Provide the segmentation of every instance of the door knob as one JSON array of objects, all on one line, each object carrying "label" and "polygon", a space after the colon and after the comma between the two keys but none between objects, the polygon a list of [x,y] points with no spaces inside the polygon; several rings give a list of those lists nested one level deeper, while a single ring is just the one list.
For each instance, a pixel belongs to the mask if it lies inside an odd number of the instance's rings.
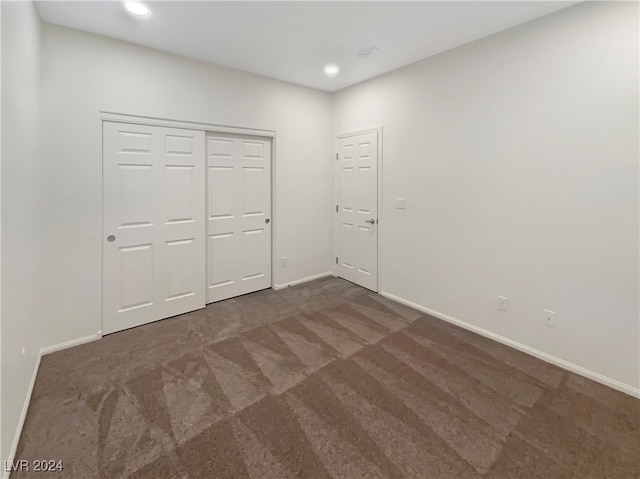
[{"label": "door knob", "polygon": [[368,219],[370,220],[366,220],[364,221],[371,224],[375,224],[376,220],[372,219]]}]

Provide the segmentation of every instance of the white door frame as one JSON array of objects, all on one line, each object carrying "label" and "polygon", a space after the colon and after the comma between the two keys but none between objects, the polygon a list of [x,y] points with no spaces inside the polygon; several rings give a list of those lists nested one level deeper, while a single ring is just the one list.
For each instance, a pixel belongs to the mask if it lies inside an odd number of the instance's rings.
[{"label": "white door frame", "polygon": [[[109,121],[142,125],[196,130],[215,133],[226,133],[255,136],[269,138],[271,143],[271,240],[271,288],[274,289],[275,283],[274,276],[275,272],[276,230],[278,226],[276,204],[276,131],[274,130],[256,129],[182,120],[178,120],[144,116],[105,111],[99,111],[97,126],[101,140],[100,153],[101,163],[104,163],[102,147],[103,135],[103,121]],[[100,288],[100,319],[103,326],[103,279],[104,243],[103,239],[105,234],[104,227],[104,217],[101,217],[101,224]],[[101,211],[104,216],[104,179],[102,169],[101,172],[102,193],[101,198]],[[104,326],[97,336],[102,338]]]},{"label": "white door frame", "polygon": [[[339,140],[345,138],[362,134],[371,133],[377,133],[378,164],[377,193],[377,209],[378,207],[377,222],[377,265],[376,292],[380,291],[382,269],[380,260],[381,256],[381,245],[380,238],[382,230],[384,226],[382,208],[383,153],[382,149],[383,143],[383,126],[375,126],[336,134],[334,141],[334,205],[338,206],[338,166],[337,157],[339,149]],[[334,222],[334,256],[338,258],[338,229],[337,210]],[[338,273],[336,269],[332,274],[338,278]]]}]

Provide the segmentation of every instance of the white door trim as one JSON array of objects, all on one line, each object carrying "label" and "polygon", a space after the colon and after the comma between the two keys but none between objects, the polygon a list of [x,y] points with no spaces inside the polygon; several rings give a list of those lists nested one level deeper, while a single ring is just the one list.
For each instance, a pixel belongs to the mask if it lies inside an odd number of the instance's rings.
[{"label": "white door trim", "polygon": [[186,129],[199,130],[206,132],[226,133],[267,137],[272,138],[276,136],[276,131],[272,130],[238,127],[208,123],[169,119],[126,114],[112,112],[100,111],[100,117],[101,121],[111,121],[123,123],[132,123],[141,125],[169,127]]},{"label": "white door trim", "polygon": [[376,127],[371,127],[348,131],[349,132],[338,133],[335,138],[338,139],[369,133],[374,133],[376,132],[381,134],[383,127],[381,126],[374,126]]},{"label": "white door trim", "polygon": [[[101,166],[104,162],[102,145],[103,139],[103,121],[110,121],[142,125],[199,130],[208,133],[226,133],[264,137],[271,139],[271,220],[272,224],[271,233],[271,279],[272,289],[276,285],[275,274],[276,270],[277,232],[278,225],[277,210],[277,192],[276,171],[277,167],[276,148],[276,130],[258,129],[183,120],[169,119],[99,110],[97,125],[101,141],[100,146],[100,154]],[[101,182],[102,186],[101,205],[101,216],[100,259],[100,306],[101,338],[104,330],[103,305],[103,266],[104,244],[102,240],[105,234],[104,227],[104,183],[103,168],[101,168]]]},{"label": "white door trim", "polygon": [[[340,133],[336,134],[334,142],[334,205],[338,205],[338,180],[337,157],[339,149],[338,143],[340,139],[367,133],[377,133],[378,164],[377,199],[378,206],[377,243],[377,269],[376,292],[381,290],[382,269],[380,260],[382,256],[382,245],[380,240],[384,226],[383,217],[382,201],[383,159],[383,125],[370,127]],[[338,257],[338,229],[337,212],[333,223],[334,227],[334,256]],[[337,277],[337,267],[333,275]]]}]

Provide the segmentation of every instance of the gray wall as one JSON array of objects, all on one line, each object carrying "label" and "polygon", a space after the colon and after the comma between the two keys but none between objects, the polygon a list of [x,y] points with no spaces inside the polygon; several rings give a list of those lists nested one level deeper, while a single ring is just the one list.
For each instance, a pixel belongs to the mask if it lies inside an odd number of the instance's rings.
[{"label": "gray wall", "polygon": [[[337,92],[334,98],[335,133],[378,125],[384,126],[380,283],[382,290],[637,389],[639,385],[639,237],[638,2],[586,2]],[[543,308],[556,311],[557,328],[544,327]],[[509,297],[509,312],[497,312],[497,296]],[[394,209],[396,197],[406,197],[407,210]]]},{"label": "gray wall", "polygon": [[[43,237],[42,184],[43,178],[40,173],[41,157],[37,150],[38,140],[39,87],[41,24],[33,3],[1,2],[2,16],[2,182],[1,190],[2,220],[2,243],[1,366],[2,370],[1,409],[1,452],[3,460],[8,456],[41,345],[40,329],[45,321],[37,304],[38,288],[35,281],[44,260],[45,242]],[[22,347],[26,350],[23,358]]]}]

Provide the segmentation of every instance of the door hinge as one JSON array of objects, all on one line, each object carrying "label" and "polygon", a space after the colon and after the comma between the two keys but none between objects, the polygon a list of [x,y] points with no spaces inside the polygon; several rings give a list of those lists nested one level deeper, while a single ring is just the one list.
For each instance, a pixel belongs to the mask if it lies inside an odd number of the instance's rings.
[{"label": "door hinge", "polygon": [[340,211],[339,210],[338,205],[336,205],[336,212]]},{"label": "door hinge", "polygon": [[338,257],[336,257],[336,264],[338,264]]}]

